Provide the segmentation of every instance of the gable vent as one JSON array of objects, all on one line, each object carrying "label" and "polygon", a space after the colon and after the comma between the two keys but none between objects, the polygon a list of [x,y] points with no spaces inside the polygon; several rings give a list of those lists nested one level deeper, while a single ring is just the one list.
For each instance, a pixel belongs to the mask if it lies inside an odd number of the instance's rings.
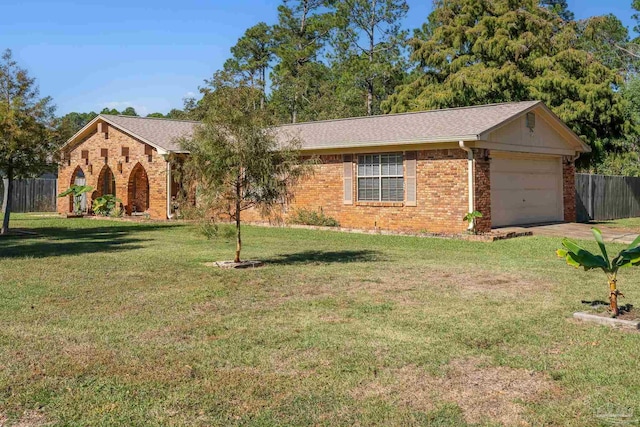
[{"label": "gable vent", "polygon": [[531,112],[528,112],[526,116],[526,126],[532,131],[535,129],[536,119],[535,113]]}]

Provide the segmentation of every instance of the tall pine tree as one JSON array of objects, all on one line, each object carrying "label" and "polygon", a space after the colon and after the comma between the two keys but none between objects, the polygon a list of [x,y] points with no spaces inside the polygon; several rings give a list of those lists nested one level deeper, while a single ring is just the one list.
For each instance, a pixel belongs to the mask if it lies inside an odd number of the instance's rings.
[{"label": "tall pine tree", "polygon": [[267,72],[273,53],[273,43],[271,29],[266,23],[261,22],[256,25],[246,30],[244,34],[231,49],[232,57],[224,63],[224,67],[227,71],[243,75],[245,79],[249,82],[251,86],[257,88],[261,91],[260,105],[263,109],[266,97],[266,80]]},{"label": "tall pine tree", "polygon": [[402,30],[401,23],[409,8],[405,0],[345,0],[337,4],[337,15],[342,23],[336,34],[334,45],[336,69],[340,71],[343,82],[361,89],[364,93],[366,114],[371,115],[379,112],[380,101],[393,91],[393,87],[401,81],[406,67],[403,53],[406,36],[406,31]]},{"label": "tall pine tree", "polygon": [[274,53],[276,62],[271,77],[273,85],[273,107],[280,116],[285,116],[292,123],[310,118],[305,116],[305,112],[315,101],[321,95],[318,91],[319,79],[325,76],[326,66],[318,60],[321,55],[334,24],[334,17],[331,11],[326,10],[326,0],[284,0],[282,5],[278,9],[278,23],[274,28]]}]

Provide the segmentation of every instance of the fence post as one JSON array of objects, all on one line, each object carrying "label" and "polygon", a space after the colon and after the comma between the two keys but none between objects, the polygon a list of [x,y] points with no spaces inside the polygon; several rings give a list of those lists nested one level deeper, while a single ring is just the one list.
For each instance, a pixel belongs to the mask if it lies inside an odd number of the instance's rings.
[{"label": "fence post", "polygon": [[593,198],[594,200],[593,193],[593,175],[589,173],[588,178],[588,212],[589,220],[593,220],[594,218],[594,203]]}]

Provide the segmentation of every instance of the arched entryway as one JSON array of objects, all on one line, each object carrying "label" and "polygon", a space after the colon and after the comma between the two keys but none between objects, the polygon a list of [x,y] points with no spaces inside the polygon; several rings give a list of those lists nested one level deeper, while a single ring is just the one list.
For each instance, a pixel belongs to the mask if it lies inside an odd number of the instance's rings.
[{"label": "arched entryway", "polygon": [[[71,179],[69,185],[79,185],[81,186],[86,185],[86,178],[84,172],[80,166],[77,166],[71,176]],[[82,212],[87,212],[87,197],[86,193],[82,195],[80,206]],[[69,195],[69,212],[72,213],[74,212],[74,200],[73,195]]]},{"label": "arched entryway", "polygon": [[128,204],[127,206],[128,214],[132,215],[138,213],[146,212],[150,208],[149,193],[149,182],[147,173],[143,166],[138,162],[134,167],[130,175],[128,183]]},{"label": "arched entryway", "polygon": [[116,196],[116,189],[115,176],[112,171],[108,165],[104,165],[98,177],[97,185],[95,190],[93,194],[94,199],[101,196],[109,194],[110,195]]}]

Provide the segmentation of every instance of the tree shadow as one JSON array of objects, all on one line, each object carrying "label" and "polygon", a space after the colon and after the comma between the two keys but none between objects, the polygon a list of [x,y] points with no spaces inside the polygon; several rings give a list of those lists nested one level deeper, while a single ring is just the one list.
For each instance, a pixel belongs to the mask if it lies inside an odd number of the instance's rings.
[{"label": "tree shadow", "polygon": [[307,251],[289,254],[282,254],[272,258],[263,260],[265,264],[285,265],[304,264],[353,263],[351,262],[369,262],[382,261],[381,253],[377,251],[365,250],[326,251],[309,250]]},{"label": "tree shadow", "polygon": [[582,300],[581,303],[586,305],[590,305],[592,307],[596,308],[599,306],[609,306],[609,302],[608,302],[601,300],[595,300],[591,301],[587,300]]},{"label": "tree shadow", "polygon": [[140,236],[144,233],[160,229],[165,229],[183,226],[179,224],[166,225],[154,224],[127,224],[106,226],[69,228],[63,227],[47,227],[31,229],[38,234],[20,235],[11,234],[0,238],[0,258],[40,258],[103,252],[113,252],[138,249],[143,247],[140,243],[151,240]]}]

